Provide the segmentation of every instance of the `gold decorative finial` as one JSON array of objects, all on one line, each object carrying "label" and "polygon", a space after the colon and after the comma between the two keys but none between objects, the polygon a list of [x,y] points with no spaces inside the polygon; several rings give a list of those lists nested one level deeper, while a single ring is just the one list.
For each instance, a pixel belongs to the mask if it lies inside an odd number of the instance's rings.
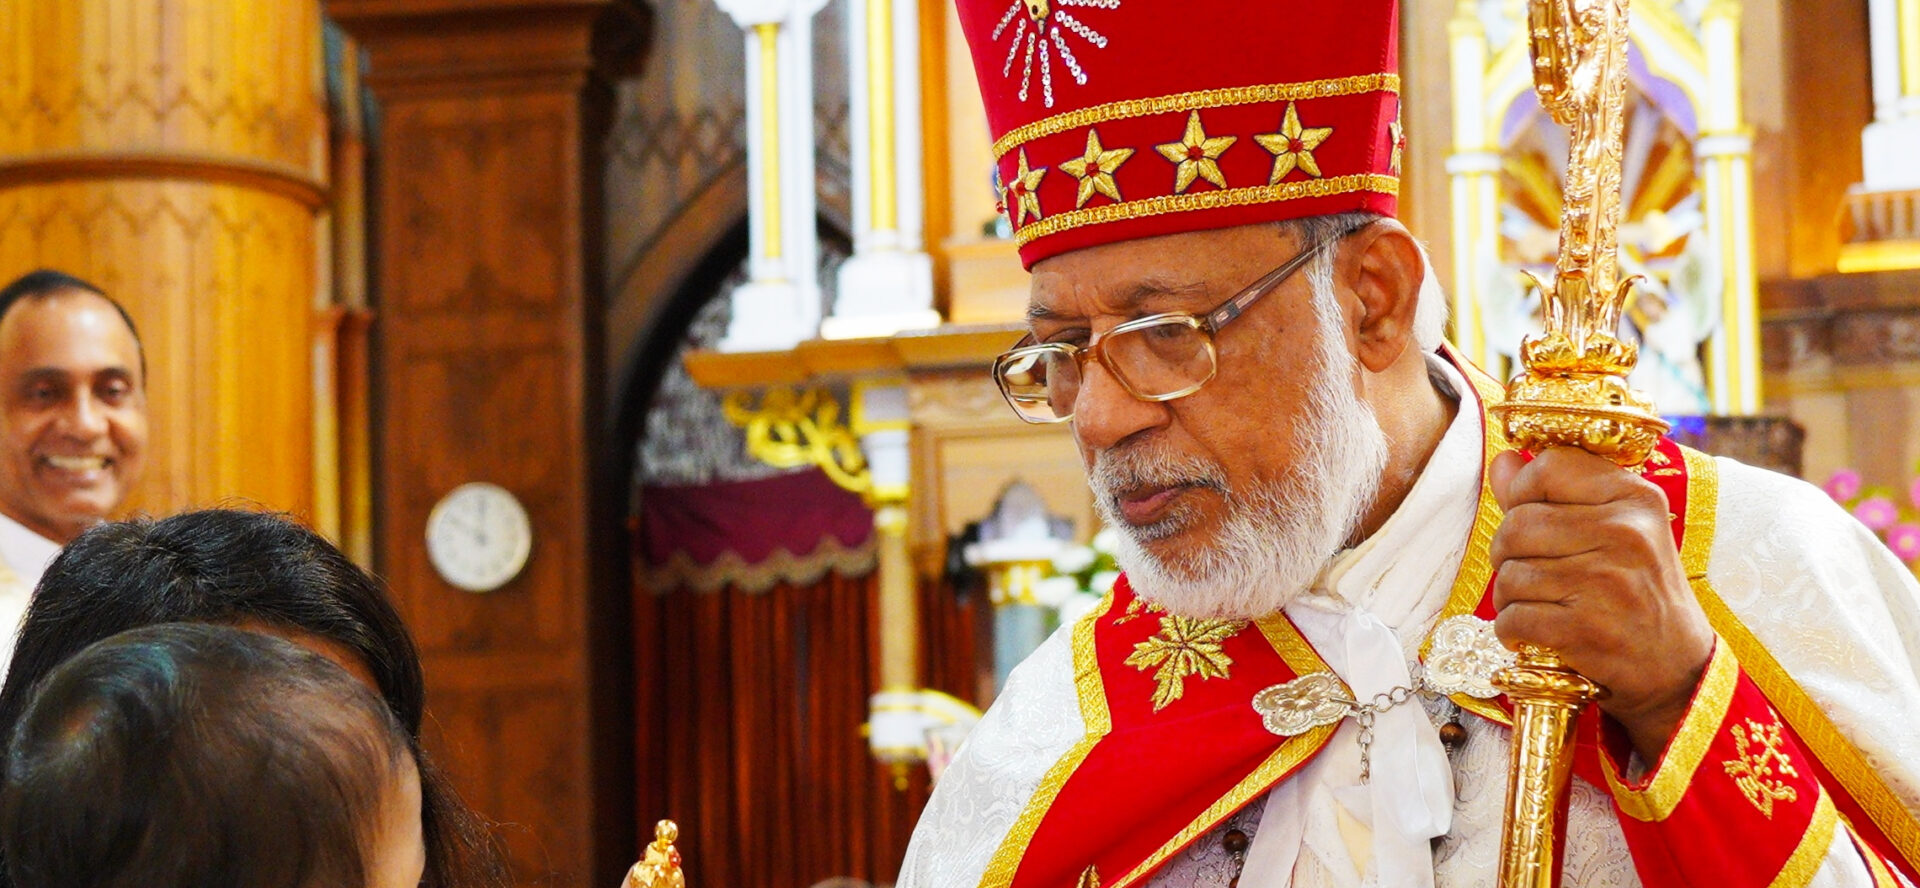
[{"label": "gold decorative finial", "polygon": [[1529,274],[1542,295],[1545,332],[1522,343],[1520,354],[1524,370],[1509,383],[1507,402],[1493,409],[1518,447],[1536,451],[1553,446],[1576,446],[1629,467],[1642,463],[1667,428],[1645,396],[1629,387],[1625,378],[1637,362],[1637,347],[1617,338],[1621,314],[1637,279],[1619,280],[1617,227],[1620,215],[1628,24],[1627,0],[1530,0],[1528,22],[1536,92],[1545,111],[1571,131],[1558,258],[1551,283]]},{"label": "gold decorative finial", "polygon": [[661,820],[656,824],[654,841],[645,848],[642,859],[630,869],[621,888],[685,888],[686,884],[681,867],[681,855],[674,845],[679,833],[677,825],[673,820]]},{"label": "gold decorative finial", "polygon": [[[1627,0],[1529,0],[1527,21],[1536,92],[1543,108],[1570,131],[1558,259],[1553,281],[1533,280],[1542,293],[1545,333],[1525,340],[1519,353],[1525,369],[1510,382],[1505,403],[1492,408],[1516,446],[1536,452],[1554,446],[1575,446],[1630,468],[1645,461],[1667,428],[1648,398],[1630,388],[1625,378],[1638,360],[1635,345],[1618,339],[1619,320],[1635,280],[1618,281],[1617,230],[1620,214],[1629,17]],[[1522,644],[1514,664],[1495,674],[1493,684],[1513,702],[1515,711],[1507,803],[1497,884],[1502,888],[1553,888],[1572,762],[1572,728],[1579,710],[1607,693],[1604,688],[1567,667],[1552,649]]]}]

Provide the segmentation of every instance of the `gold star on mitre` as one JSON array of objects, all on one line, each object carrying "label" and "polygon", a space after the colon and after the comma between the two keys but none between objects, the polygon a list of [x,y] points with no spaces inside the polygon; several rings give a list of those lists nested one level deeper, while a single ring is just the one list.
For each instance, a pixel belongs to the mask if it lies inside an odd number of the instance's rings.
[{"label": "gold star on mitre", "polygon": [[1391,149],[1389,169],[1391,173],[1397,175],[1401,172],[1406,141],[1403,127],[1398,112],[1395,119],[1390,123],[1389,130],[1391,141]]},{"label": "gold star on mitre", "polygon": [[1036,221],[1042,218],[1037,195],[1037,188],[1048,168],[1030,169],[1026,153],[1022,147],[1018,160],[1018,168],[1013,181],[1008,187],[1007,194],[1014,199],[1009,201],[1014,217],[1013,224],[1017,227],[1023,224],[1026,216],[1030,213]]},{"label": "gold star on mitre", "polygon": [[1290,102],[1284,117],[1280,131],[1276,133],[1255,135],[1255,140],[1276,157],[1270,177],[1270,184],[1278,184],[1297,167],[1316,179],[1323,175],[1311,151],[1318,147],[1333,133],[1333,127],[1304,128],[1299,119],[1296,103]]},{"label": "gold star on mitre", "polygon": [[1113,175],[1134,153],[1134,149],[1126,148],[1108,150],[1103,148],[1096,131],[1090,129],[1084,155],[1060,163],[1059,167],[1079,180],[1075,209],[1085,205],[1096,191],[1117,202],[1122,200]]},{"label": "gold star on mitre", "polygon": [[1216,161],[1237,140],[1235,136],[1207,138],[1196,110],[1190,114],[1182,141],[1157,145],[1156,150],[1169,161],[1177,164],[1175,193],[1183,193],[1196,178],[1203,178],[1223,190],[1228,187]]}]

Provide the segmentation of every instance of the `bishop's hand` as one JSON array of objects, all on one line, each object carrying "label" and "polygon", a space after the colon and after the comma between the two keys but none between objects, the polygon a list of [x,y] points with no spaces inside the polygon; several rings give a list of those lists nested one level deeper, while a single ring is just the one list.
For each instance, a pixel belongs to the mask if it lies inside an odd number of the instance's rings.
[{"label": "bishop's hand", "polygon": [[1623,726],[1643,760],[1657,762],[1685,713],[1714,646],[1714,633],[1688,584],[1670,531],[1668,502],[1660,488],[1607,460],[1570,447],[1549,448],[1529,463],[1513,452],[1500,454],[1490,466],[1492,491],[1507,514],[1491,545],[1491,560],[1498,573],[1493,589],[1496,634],[1511,648],[1523,642],[1554,648],[1568,666],[1608,688],[1610,695],[1598,705]]}]

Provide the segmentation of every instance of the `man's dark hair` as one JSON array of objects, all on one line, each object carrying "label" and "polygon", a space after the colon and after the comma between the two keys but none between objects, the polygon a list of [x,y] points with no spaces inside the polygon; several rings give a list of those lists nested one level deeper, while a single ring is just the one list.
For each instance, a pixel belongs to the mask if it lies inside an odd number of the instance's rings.
[{"label": "man's dark hair", "polygon": [[141,375],[143,383],[146,375],[144,344],[130,314],[120,302],[89,282],[61,271],[50,269],[39,269],[23,275],[0,289],[0,321],[19,302],[25,299],[42,299],[64,292],[79,291],[96,295],[110,304],[125,323],[135,342],[141,365]]},{"label": "man's dark hair", "polygon": [[62,663],[88,645],[128,629],[168,622],[225,623],[304,633],[337,644],[369,668],[386,703],[407,730],[421,771],[423,828],[428,852],[426,886],[484,887],[504,884],[504,869],[492,837],[418,745],[424,706],[424,685],[416,646],[379,581],[356,565],[324,538],[282,515],[240,510],[216,509],[96,525],[67,545],[44,573],[22,624],[0,698],[0,738],[12,730],[36,685]]},{"label": "man's dark hair", "polygon": [[142,888],[195,885],[261,888],[365,885],[384,807],[407,766],[408,735],[378,698],[339,665],[284,640],[235,628],[200,624],[171,624],[135,629],[90,646],[50,674],[26,710],[6,753],[6,787],[0,794],[0,832],[13,882],[23,888]]}]

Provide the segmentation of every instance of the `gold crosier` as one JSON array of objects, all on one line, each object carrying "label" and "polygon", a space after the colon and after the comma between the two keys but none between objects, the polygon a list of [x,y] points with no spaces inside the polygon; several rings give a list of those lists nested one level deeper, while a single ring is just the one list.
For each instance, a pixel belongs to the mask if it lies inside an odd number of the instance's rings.
[{"label": "gold crosier", "polygon": [[[1620,316],[1635,280],[1618,281],[1616,229],[1620,208],[1628,28],[1628,0],[1529,0],[1528,25],[1536,92],[1545,111],[1571,131],[1559,251],[1554,281],[1532,280],[1542,293],[1545,333],[1525,340],[1520,351],[1524,370],[1509,383],[1507,401],[1493,409],[1517,446],[1537,452],[1552,446],[1576,446],[1630,468],[1643,462],[1666,429],[1647,397],[1630,389],[1625,378],[1637,360],[1637,347],[1616,337]],[[1498,883],[1501,888],[1553,888],[1572,760],[1572,729],[1580,708],[1604,695],[1606,689],[1566,667],[1552,649],[1522,644],[1515,664],[1497,673],[1493,682],[1514,704],[1514,733]]]}]

